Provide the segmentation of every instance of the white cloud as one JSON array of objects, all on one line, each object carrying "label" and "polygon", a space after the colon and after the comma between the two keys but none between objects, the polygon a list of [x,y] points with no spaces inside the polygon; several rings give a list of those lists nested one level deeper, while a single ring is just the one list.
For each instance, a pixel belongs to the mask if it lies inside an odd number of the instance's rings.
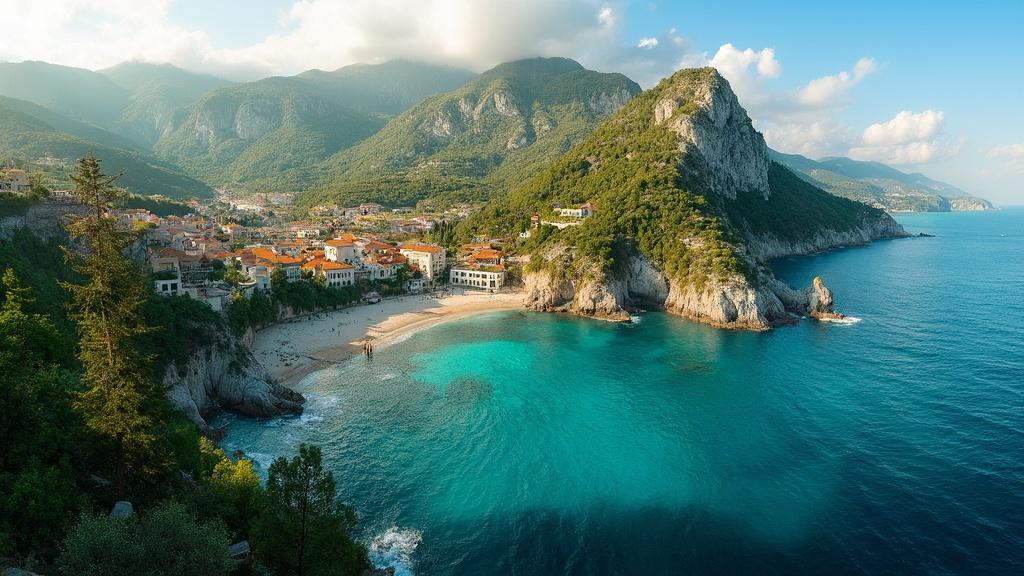
[{"label": "white cloud", "polygon": [[903,111],[888,121],[872,124],[865,129],[858,145],[851,148],[849,152],[851,158],[863,160],[875,160],[893,164],[920,164],[959,153],[963,142],[950,142],[941,136],[945,116],[942,111],[926,110],[919,113]]},{"label": "white cloud", "polygon": [[654,37],[650,37],[646,38],[641,38],[637,46],[640,48],[645,48],[650,49],[656,47],[658,44],[658,39]]},{"label": "white cloud", "polygon": [[987,152],[987,156],[994,158],[1007,158],[1013,160],[1024,160],[1024,143],[1012,143],[1014,144],[1009,144],[992,147]]},{"label": "white cloud", "polygon": [[[657,64],[676,60],[686,46],[670,33],[669,51],[657,45],[658,38],[643,48],[624,43],[621,37],[621,17],[625,0],[519,0],[512,8],[503,0],[422,0],[413,5],[407,0],[297,0],[284,15],[280,30],[251,45],[230,49],[219,45],[205,31],[183,27],[169,19],[169,0],[3,0],[5,22],[17,22],[0,37],[0,60],[15,61],[36,59],[95,70],[127,60],[170,62],[190,69],[217,73],[234,78],[294,73],[310,68],[333,69],[356,62],[373,62],[397,58],[444,63],[482,70],[501,62],[532,56],[570,56],[601,70],[624,64],[622,72],[658,68]],[[671,72],[669,65],[659,73]]]},{"label": "white cloud", "polygon": [[833,102],[838,98],[844,95],[853,87],[860,83],[864,78],[878,69],[878,65],[876,61],[870,58],[861,58],[855,65],[853,73],[842,71],[837,74],[823,77],[811,81],[797,92],[797,99],[800,103],[808,105],[823,105]]},{"label": "white cloud", "polygon": [[863,143],[867,146],[881,146],[907,144],[931,139],[941,130],[944,120],[944,115],[942,111],[926,110],[919,113],[915,113],[908,111],[902,111],[889,121],[870,125],[863,131]]}]

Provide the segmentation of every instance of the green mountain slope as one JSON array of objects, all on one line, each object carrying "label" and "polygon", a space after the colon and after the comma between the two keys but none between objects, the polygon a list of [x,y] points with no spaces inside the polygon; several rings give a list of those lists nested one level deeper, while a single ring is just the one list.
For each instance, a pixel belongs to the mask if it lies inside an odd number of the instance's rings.
[{"label": "green mountain slope", "polygon": [[182,173],[178,168],[160,160],[148,153],[123,145],[126,141],[121,137],[90,125],[66,118],[54,112],[26,102],[3,98],[0,102],[0,157],[4,162],[44,172],[53,187],[69,187],[69,169],[75,160],[91,152],[104,161],[104,168],[109,174],[123,170],[125,175],[119,183],[133,192],[144,195],[159,195],[181,199],[210,196],[212,192],[207,185]]},{"label": "green mountain slope", "polygon": [[791,169],[805,180],[836,195],[856,200],[891,211],[929,211],[980,210],[993,209],[992,205],[984,199],[972,197],[962,190],[949,184],[932,179],[920,173],[905,173],[889,166],[876,162],[858,161],[842,157],[831,157],[816,161],[802,156],[771,151],[773,159]]},{"label": "green mountain slope", "polygon": [[203,94],[232,83],[213,76],[193,73],[168,64],[154,64],[138,62],[127,62],[98,71],[129,93],[129,98],[112,129],[131,138],[150,149],[163,136],[173,131],[186,117],[190,106]]},{"label": "green mountain slope", "polygon": [[628,307],[641,303],[663,307],[678,314],[720,326],[763,329],[788,318],[786,312],[830,314],[824,302],[825,289],[796,292],[775,280],[765,262],[769,258],[816,251],[905,233],[884,211],[829,194],[809,184],[769,158],[767,148],[725,80],[712,68],[682,70],[628,103],[577,146],[544,169],[541,174],[466,222],[461,233],[502,235],[523,230],[534,213],[549,221],[573,221],[556,215],[553,208],[591,202],[595,214],[562,231],[546,226],[534,231],[524,250],[531,257],[525,273],[528,306],[545,310],[566,310],[589,315],[624,319]]},{"label": "green mountain slope", "polygon": [[73,119],[91,122],[108,129],[116,123],[129,98],[129,93],[102,74],[88,70],[34,61],[17,63],[0,63],[0,95],[36,103]]},{"label": "green mountain slope", "polygon": [[538,58],[502,64],[483,73],[460,88],[427,99],[394,119],[382,130],[365,141],[330,158],[321,168],[321,187],[300,197],[298,201],[309,205],[326,202],[351,203],[370,199],[390,204],[408,204],[442,193],[456,199],[481,199],[533,175],[540,166],[564,152],[590,132],[600,120],[608,116],[640,91],[636,84],[621,74],[605,74],[587,70],[576,62],[562,58]]},{"label": "green mountain slope", "polygon": [[157,143],[156,150],[163,157],[190,169],[212,182],[246,182],[275,175],[289,169],[313,166],[334,153],[371,135],[384,125],[389,114],[401,110],[434,90],[448,89],[461,83],[469,73],[444,67],[398,62],[372,66],[347,67],[333,72],[310,71],[293,77],[276,77],[220,88],[204,95],[194,104],[184,122]]}]

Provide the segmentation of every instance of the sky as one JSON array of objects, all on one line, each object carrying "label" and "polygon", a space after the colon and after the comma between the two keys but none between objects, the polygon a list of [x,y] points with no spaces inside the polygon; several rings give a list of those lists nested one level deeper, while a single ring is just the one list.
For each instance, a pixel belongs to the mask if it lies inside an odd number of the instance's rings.
[{"label": "sky", "polygon": [[1024,204],[1024,1],[1017,0],[808,2],[570,0],[0,0],[5,30],[0,37],[0,61],[40,60],[96,70],[128,60],[172,63],[187,69],[243,80],[399,58],[454,65],[480,72],[503,61],[535,56],[567,56],[594,70],[624,73],[646,88],[681,67],[713,65],[726,77],[772,148],[817,158],[834,155],[884,162],[908,172],[919,171],[1001,204]]}]

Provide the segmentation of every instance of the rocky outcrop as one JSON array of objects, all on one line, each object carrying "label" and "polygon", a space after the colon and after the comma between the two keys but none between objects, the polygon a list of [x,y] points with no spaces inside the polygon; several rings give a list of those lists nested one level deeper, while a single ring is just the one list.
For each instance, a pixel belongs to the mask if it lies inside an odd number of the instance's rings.
[{"label": "rocky outcrop", "polygon": [[713,69],[694,70],[693,74],[705,74],[710,77],[697,82],[682,83],[667,90],[655,106],[654,121],[678,134],[678,145],[683,157],[682,171],[689,180],[702,182],[709,191],[734,199],[738,191],[756,192],[766,199],[770,193],[768,174],[771,160],[762,135],[754,129],[746,112],[739,103],[728,82]]},{"label": "rocky outcrop", "polygon": [[980,211],[995,210],[995,207],[988,201],[984,199],[975,197],[956,197],[948,199],[950,211]]},{"label": "rocky outcrop", "polygon": [[305,399],[298,393],[275,382],[268,372],[252,355],[245,340],[224,331],[217,343],[195,350],[183,366],[172,364],[166,368],[163,380],[169,399],[192,421],[205,430],[208,426],[205,416],[217,408],[229,409],[249,416],[264,417],[282,414],[297,414],[302,412]]},{"label": "rocky outcrop", "polygon": [[[534,310],[552,312],[566,312],[605,320],[629,321],[631,309],[661,309],[692,320],[723,328],[755,330],[765,330],[777,325],[793,322],[794,316],[808,316],[818,318],[838,318],[843,316],[835,312],[833,295],[819,276],[806,289],[796,290],[767,274],[762,275],[756,284],[739,275],[726,280],[706,279],[700,283],[669,280],[649,259],[638,253],[628,256],[625,273],[614,278],[574,280],[572,275],[556,275],[547,269],[525,273],[524,280],[526,291],[524,302],[526,307]],[[556,268],[573,266],[570,255],[563,246]]]}]

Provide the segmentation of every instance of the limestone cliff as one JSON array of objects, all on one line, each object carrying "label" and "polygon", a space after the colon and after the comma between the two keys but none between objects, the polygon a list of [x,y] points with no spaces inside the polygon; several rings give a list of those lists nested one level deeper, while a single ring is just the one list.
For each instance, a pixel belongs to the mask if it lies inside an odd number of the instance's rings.
[{"label": "limestone cliff", "polygon": [[760,330],[793,320],[794,316],[835,317],[832,293],[818,277],[804,290],[796,290],[775,279],[766,261],[779,257],[810,253],[907,235],[900,225],[882,210],[826,193],[771,160],[762,135],[757,132],[726,81],[713,69],[684,70],[631,102],[533,184],[513,194],[513,204],[543,210],[546,204],[591,201],[596,213],[573,228],[545,233],[524,274],[527,306],[536,310],[563,311],[612,320],[627,319],[631,308],[655,307],[714,326]]},{"label": "limestone cliff", "polygon": [[166,369],[163,379],[169,399],[192,421],[205,430],[208,426],[206,416],[215,409],[220,408],[232,410],[249,416],[260,417],[302,412],[305,399],[298,393],[276,383],[267,371],[252,355],[247,344],[251,334],[239,339],[225,330],[214,344],[194,350],[186,363],[182,366],[171,364]]}]

